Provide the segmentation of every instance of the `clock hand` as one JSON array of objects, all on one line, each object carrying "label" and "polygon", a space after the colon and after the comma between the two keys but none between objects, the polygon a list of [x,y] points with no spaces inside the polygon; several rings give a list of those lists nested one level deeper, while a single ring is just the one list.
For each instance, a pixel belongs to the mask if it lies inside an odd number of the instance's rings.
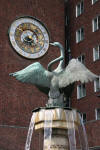
[{"label": "clock hand", "polygon": [[18,30],[23,31],[21,28],[17,27]]},{"label": "clock hand", "polygon": [[33,40],[32,36],[28,36],[24,38],[24,41],[28,43],[31,43]]}]

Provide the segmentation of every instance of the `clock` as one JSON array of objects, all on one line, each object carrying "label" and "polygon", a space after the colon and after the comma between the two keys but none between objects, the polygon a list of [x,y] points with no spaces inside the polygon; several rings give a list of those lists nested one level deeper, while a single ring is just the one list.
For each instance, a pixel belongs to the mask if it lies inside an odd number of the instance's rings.
[{"label": "clock", "polygon": [[9,38],[12,46],[16,52],[22,56],[27,57],[25,58],[33,59],[38,58],[44,55],[47,51],[49,47],[49,34],[47,29],[42,22],[41,22],[37,19],[32,17],[26,16],[16,19],[13,23],[12,23],[9,29]]}]

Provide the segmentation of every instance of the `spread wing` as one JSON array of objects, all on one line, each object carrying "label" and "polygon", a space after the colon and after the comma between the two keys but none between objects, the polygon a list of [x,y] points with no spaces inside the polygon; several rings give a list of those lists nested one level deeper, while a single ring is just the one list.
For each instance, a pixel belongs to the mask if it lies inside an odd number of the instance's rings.
[{"label": "spread wing", "polygon": [[95,80],[95,79],[99,77],[93,73],[88,69],[80,62],[76,59],[72,59],[69,63],[68,65],[65,69],[59,76],[58,79],[59,77],[58,82],[59,80],[59,86],[60,88],[65,87],[77,81],[81,81],[79,82],[84,83]]},{"label": "spread wing", "polygon": [[30,65],[24,69],[14,73],[10,73],[11,76],[13,76],[18,80],[25,83],[30,83],[36,85],[39,89],[39,85],[41,89],[41,87],[45,87],[49,88],[50,87],[50,83],[52,74],[46,70],[45,69],[40,63],[36,62],[37,63],[34,63]]}]

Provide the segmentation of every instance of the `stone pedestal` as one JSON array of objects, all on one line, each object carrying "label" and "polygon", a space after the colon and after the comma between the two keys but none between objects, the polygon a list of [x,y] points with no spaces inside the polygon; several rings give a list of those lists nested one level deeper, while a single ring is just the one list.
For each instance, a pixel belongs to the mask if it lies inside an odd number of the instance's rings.
[{"label": "stone pedestal", "polygon": [[52,132],[51,140],[49,139],[45,139],[44,144],[44,150],[49,150],[47,149],[54,150],[67,150],[68,148],[68,141],[67,134],[67,130],[63,129],[53,129]]},{"label": "stone pedestal", "polygon": [[68,134],[68,129],[73,129],[77,130],[77,128],[80,123],[79,115],[78,114],[76,110],[70,110],[59,108],[54,108],[50,109],[41,109],[36,112],[35,125],[35,130],[44,130],[45,133],[47,128],[47,130],[49,129],[51,133],[51,135],[48,135],[50,133],[47,133],[47,138],[46,136],[44,139],[44,150],[67,150],[69,149]]}]

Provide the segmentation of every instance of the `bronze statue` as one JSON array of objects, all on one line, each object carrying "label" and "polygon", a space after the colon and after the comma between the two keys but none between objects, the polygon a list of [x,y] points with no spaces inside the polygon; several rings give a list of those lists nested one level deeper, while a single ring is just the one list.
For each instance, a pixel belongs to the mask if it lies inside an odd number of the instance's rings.
[{"label": "bronze statue", "polygon": [[[22,70],[19,71],[14,73],[10,73],[10,75],[15,77],[18,80],[24,83],[29,83],[35,85],[38,89],[46,94],[48,94],[49,98],[47,105],[48,107],[59,106],[65,107],[66,105],[66,101],[64,104],[64,94],[68,97],[70,97],[73,89],[73,86],[76,81],[80,81],[82,83],[86,83],[94,80],[99,77],[93,73],[89,70],[80,62],[76,59],[73,59],[69,61],[69,63],[66,68],[63,67],[64,61],[64,49],[62,45],[58,42],[53,42],[55,43],[49,43],[54,46],[58,46],[60,48],[61,56],[52,61],[48,64],[48,70],[47,70],[38,62],[36,62],[30,65]],[[58,62],[59,60],[60,62],[57,68],[54,70],[51,69],[52,65],[56,62]]]}]

